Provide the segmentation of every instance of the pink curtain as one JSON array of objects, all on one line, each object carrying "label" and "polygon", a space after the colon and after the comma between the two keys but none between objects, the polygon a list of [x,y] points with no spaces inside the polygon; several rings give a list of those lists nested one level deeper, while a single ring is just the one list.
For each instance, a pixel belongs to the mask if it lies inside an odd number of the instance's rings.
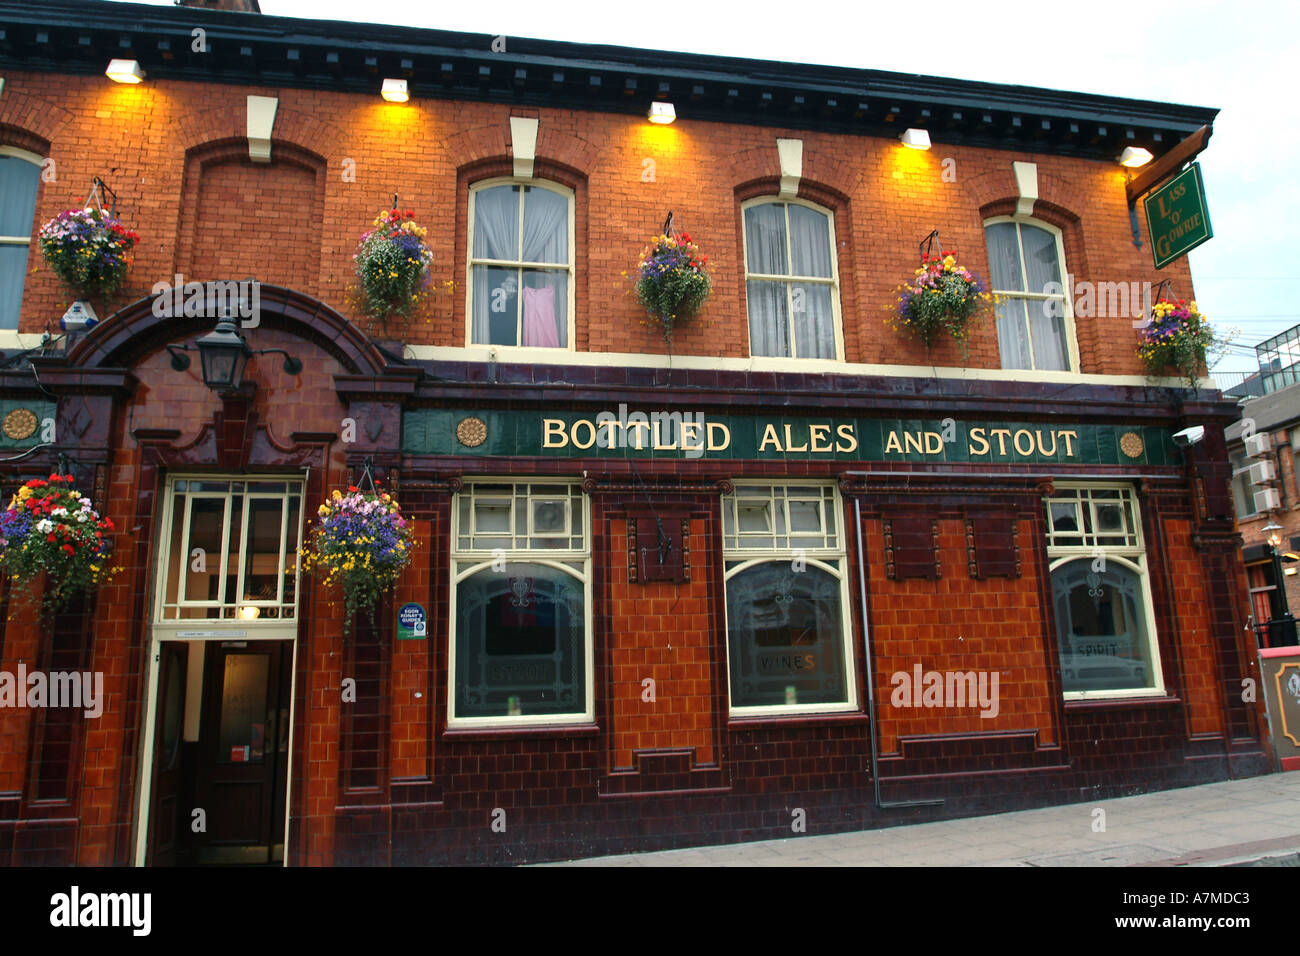
[{"label": "pink curtain", "polygon": [[523,346],[551,347],[558,348],[560,345],[555,311],[554,288],[530,288],[525,287],[523,291]]}]

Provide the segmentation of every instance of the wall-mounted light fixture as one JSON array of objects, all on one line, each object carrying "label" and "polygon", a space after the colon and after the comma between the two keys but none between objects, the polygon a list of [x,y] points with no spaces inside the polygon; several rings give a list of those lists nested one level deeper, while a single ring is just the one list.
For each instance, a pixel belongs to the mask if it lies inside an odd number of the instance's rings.
[{"label": "wall-mounted light fixture", "polygon": [[652,102],[646,118],[652,123],[662,125],[667,125],[673,123],[676,118],[675,109],[672,103],[655,101],[657,102]]},{"label": "wall-mounted light fixture", "polygon": [[1143,166],[1151,162],[1153,158],[1153,154],[1145,148],[1129,146],[1123,150],[1118,162],[1125,167],[1134,168]]},{"label": "wall-mounted light fixture", "polygon": [[403,79],[385,78],[382,85],[381,94],[386,101],[403,103],[409,100],[408,80]]},{"label": "wall-mounted light fixture", "polygon": [[929,150],[931,147],[931,142],[929,134],[927,130],[918,128],[908,128],[901,134],[899,138],[903,145],[913,149],[922,150]]},{"label": "wall-mounted light fixture", "polygon": [[143,81],[145,74],[138,60],[130,59],[112,59],[105,72],[106,76],[118,83],[137,84]]},{"label": "wall-mounted light fixture", "polygon": [[215,391],[230,391],[239,389],[248,360],[254,355],[276,353],[284,355],[283,370],[288,375],[298,375],[303,369],[303,363],[283,349],[269,349],[251,350],[240,334],[231,315],[222,315],[213,331],[200,338],[192,345],[170,345],[166,347],[171,356],[171,367],[178,371],[187,370],[191,364],[187,351],[197,350],[200,355],[204,385]]}]

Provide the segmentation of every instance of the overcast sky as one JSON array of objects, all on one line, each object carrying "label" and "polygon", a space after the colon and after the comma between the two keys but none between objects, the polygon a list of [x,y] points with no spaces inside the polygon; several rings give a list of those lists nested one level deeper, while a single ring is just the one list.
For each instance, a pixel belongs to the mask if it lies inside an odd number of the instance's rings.
[{"label": "overcast sky", "polygon": [[[1300,322],[1300,270],[1294,252],[1300,232],[1300,191],[1292,165],[1300,144],[1295,78],[1300,52],[1300,5],[1292,0],[1091,0],[1087,2],[863,2],[744,0],[673,3],[652,0],[440,2],[429,0],[259,0],[264,15],[400,24],[495,35],[529,37],[896,71],[1096,93],[1220,108],[1211,143],[1201,159],[1214,238],[1190,254],[1199,307],[1220,329],[1238,328],[1235,352],[1216,367],[1218,371],[1255,369],[1253,345]],[[169,6],[173,0],[144,0]]]}]

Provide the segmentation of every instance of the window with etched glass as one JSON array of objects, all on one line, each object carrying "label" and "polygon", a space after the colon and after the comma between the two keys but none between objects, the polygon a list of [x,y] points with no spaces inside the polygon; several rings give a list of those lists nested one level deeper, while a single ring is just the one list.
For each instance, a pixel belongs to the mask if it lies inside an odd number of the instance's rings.
[{"label": "window with etched glass", "polygon": [[989,222],[985,227],[992,290],[998,297],[996,325],[1002,368],[1009,369],[1068,370],[1072,369],[1073,334],[1072,315],[1064,286],[1063,254],[1059,234],[1040,225],[1010,220]]},{"label": "window with etched glass", "polygon": [[1046,502],[1048,525],[1048,553],[1064,693],[1075,697],[1161,693],[1163,686],[1138,504],[1131,486],[1090,485],[1059,488]]},{"label": "window with etched glass", "polygon": [[469,344],[569,349],[572,339],[574,194],[557,186],[538,183],[499,183],[478,185],[470,192],[470,223]]},{"label": "window with etched glass", "polygon": [[796,358],[838,359],[842,355],[833,218],[829,213],[801,203],[765,200],[746,206],[743,210],[748,313],[751,355]]},{"label": "window with etched glass", "polygon": [[156,619],[162,622],[197,619],[284,620],[297,617],[297,554],[301,540],[302,483],[298,480],[242,480],[177,478],[169,485],[164,526],[164,558]]},{"label": "window with etched glass", "polygon": [[729,674],[732,713],[740,715],[853,709],[856,705],[850,648],[845,555],[842,542],[840,505],[836,487],[827,484],[779,485],[736,482],[733,493],[722,498]]},{"label": "window with etched glass", "polygon": [[41,169],[39,156],[5,146],[0,149],[0,329],[17,330],[25,281],[26,269],[32,237],[33,222]]},{"label": "window with etched glass", "polygon": [[584,495],[576,483],[471,482],[457,496],[453,513],[453,613],[451,647],[450,723],[540,723],[587,720],[592,718],[592,664],[590,598],[590,551]]}]

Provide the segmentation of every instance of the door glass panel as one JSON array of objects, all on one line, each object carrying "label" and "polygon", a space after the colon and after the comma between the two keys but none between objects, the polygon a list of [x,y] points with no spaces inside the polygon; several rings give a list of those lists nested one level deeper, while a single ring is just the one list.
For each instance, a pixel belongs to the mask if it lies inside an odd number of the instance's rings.
[{"label": "door glass panel", "polygon": [[235,763],[260,762],[266,745],[267,696],[269,667],[269,656],[262,653],[230,653],[225,659],[217,759],[222,762]]},{"label": "door glass panel", "polygon": [[284,582],[282,600],[282,617],[293,617],[296,600],[296,548],[291,542],[297,541],[300,518],[300,496],[294,495],[289,500],[289,512],[285,532],[286,536]]},{"label": "door glass panel", "polygon": [[[248,503],[248,546],[245,552],[245,563],[242,602],[250,605],[277,601],[280,578],[280,551],[283,517],[283,499],[251,498]],[[261,616],[274,616],[275,607],[259,608],[248,605],[239,616],[251,618],[254,612]]]},{"label": "door glass panel", "polygon": [[186,499],[183,494],[174,495],[172,528],[167,545],[168,551],[167,581],[164,600],[170,604],[175,604],[179,598],[179,591],[183,568],[189,561],[188,553],[183,547],[182,537],[184,530],[184,512]]},{"label": "door glass panel", "polygon": [[231,500],[229,537],[225,563],[226,567],[225,592],[221,600],[227,606],[222,609],[222,617],[233,617],[237,608],[233,607],[239,596],[239,558],[241,551],[243,536],[243,519],[244,499],[242,495],[234,495]]},{"label": "door glass panel", "polygon": [[226,503],[224,499],[194,498],[191,504],[189,541],[185,550],[186,576],[183,599],[187,601],[217,601],[221,598],[218,592],[220,575],[223,519]]}]

